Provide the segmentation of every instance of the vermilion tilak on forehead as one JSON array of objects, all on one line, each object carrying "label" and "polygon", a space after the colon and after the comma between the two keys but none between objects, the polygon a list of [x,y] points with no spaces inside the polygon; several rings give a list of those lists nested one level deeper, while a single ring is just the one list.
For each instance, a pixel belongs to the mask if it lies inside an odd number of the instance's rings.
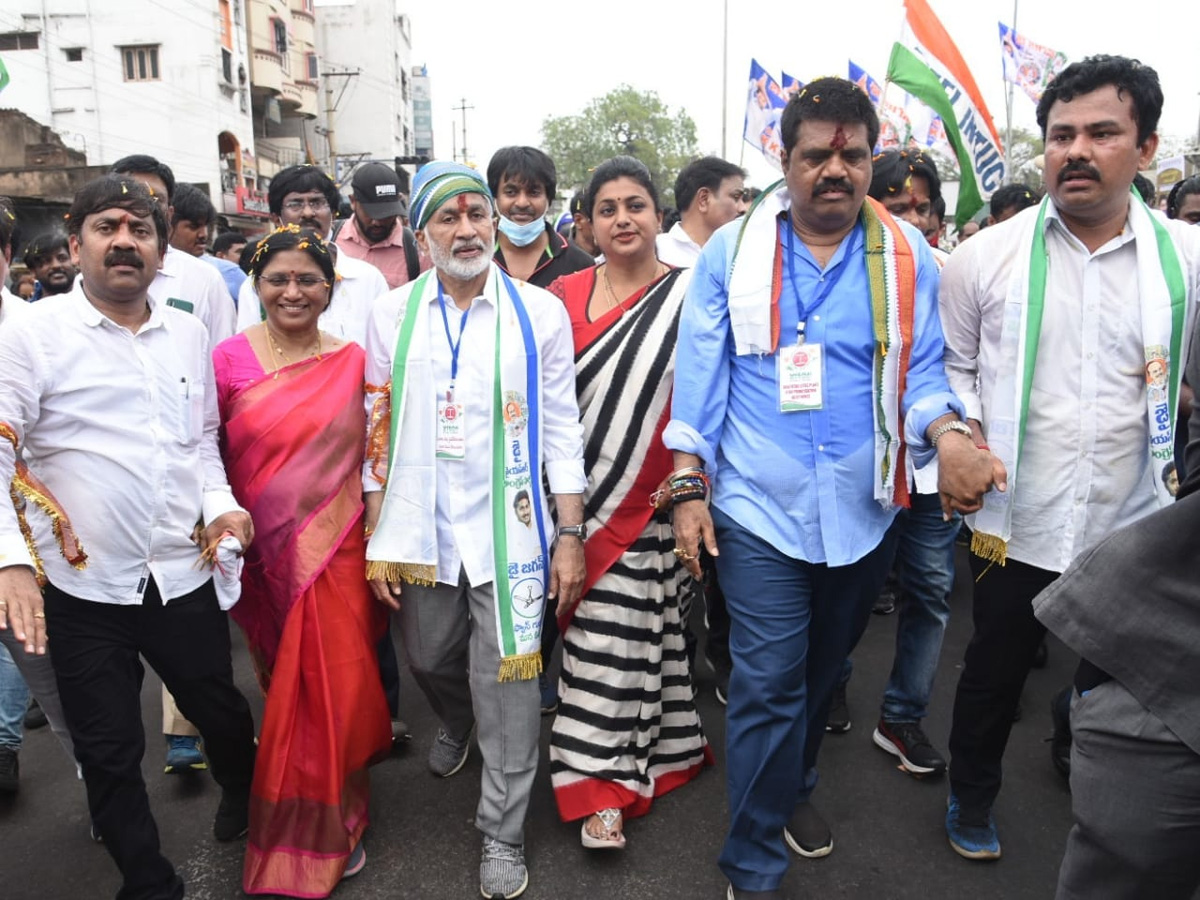
[{"label": "vermilion tilak on forehead", "polygon": [[831,149],[840,150],[846,147],[848,142],[843,126],[841,124],[837,124],[835,132],[830,140],[829,145]]},{"label": "vermilion tilak on forehead", "polygon": [[457,197],[457,206],[460,213],[466,212],[468,205],[467,195],[463,194],[459,194]]}]

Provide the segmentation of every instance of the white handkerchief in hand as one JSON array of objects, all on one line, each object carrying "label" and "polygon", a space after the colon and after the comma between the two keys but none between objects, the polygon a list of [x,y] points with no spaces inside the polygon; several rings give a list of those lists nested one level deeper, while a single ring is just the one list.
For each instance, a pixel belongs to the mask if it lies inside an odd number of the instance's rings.
[{"label": "white handkerchief in hand", "polygon": [[234,536],[228,536],[221,540],[217,548],[215,564],[213,570],[214,584],[220,607],[223,611],[228,611],[239,601],[241,592],[241,577],[244,561],[241,555],[242,545]]}]

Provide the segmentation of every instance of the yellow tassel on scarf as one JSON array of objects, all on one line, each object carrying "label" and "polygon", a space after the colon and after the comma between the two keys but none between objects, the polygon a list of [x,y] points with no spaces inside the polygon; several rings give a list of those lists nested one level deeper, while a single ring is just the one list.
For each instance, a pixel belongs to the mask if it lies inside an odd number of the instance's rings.
[{"label": "yellow tassel on scarf", "polygon": [[970,549],[972,553],[994,564],[1005,565],[1007,554],[1007,542],[998,536],[975,531],[972,535]]},{"label": "yellow tassel on scarf", "polygon": [[530,653],[502,658],[500,663],[498,681],[505,682],[536,679],[543,672],[543,664],[542,655],[540,649]]},{"label": "yellow tassel on scarf", "polygon": [[382,580],[393,583],[400,582],[432,587],[437,583],[435,566],[374,560],[368,560],[366,574],[367,580]]}]

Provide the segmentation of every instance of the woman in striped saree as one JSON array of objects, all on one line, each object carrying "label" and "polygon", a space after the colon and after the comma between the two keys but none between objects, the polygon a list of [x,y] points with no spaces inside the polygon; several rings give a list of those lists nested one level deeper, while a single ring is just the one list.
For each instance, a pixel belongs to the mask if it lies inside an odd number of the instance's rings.
[{"label": "woman in striped saree", "polygon": [[650,506],[650,497],[672,469],[672,454],[662,445],[662,432],[668,420],[679,313],[690,272],[668,267],[656,259],[655,240],[661,218],[657,194],[645,165],[629,157],[617,157],[597,167],[584,200],[606,263],[558,279],[549,288],[565,302],[573,324],[578,399],[585,431],[585,461],[589,484],[585,497],[587,579],[581,601],[558,618],[564,641],[561,704],[551,733],[551,778],[562,820],[583,819],[581,841],[589,849],[623,849],[623,820],[645,814],[656,797],[694,778],[712,759],[692,697],[678,582],[680,571],[668,516]]}]

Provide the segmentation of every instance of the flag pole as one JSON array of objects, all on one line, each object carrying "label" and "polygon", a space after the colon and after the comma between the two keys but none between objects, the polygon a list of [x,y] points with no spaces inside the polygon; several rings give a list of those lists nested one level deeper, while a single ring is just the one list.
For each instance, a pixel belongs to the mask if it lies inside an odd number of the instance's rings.
[{"label": "flag pole", "polygon": [[723,47],[722,80],[722,159],[728,159],[727,136],[728,114],[728,99],[728,0],[723,0]]},{"label": "flag pole", "polygon": [[[1013,141],[1012,108],[1013,104],[1014,86],[1011,80],[1006,80],[1006,126],[1005,149],[1006,162],[1004,180],[1005,184],[1012,183],[1014,176],[1013,167],[1011,163],[1011,156]],[[1011,25],[1014,47],[1017,39],[1017,28],[1018,0],[1014,0],[1013,7],[1013,20]],[[1004,62],[1002,58],[1002,76]]]}]

